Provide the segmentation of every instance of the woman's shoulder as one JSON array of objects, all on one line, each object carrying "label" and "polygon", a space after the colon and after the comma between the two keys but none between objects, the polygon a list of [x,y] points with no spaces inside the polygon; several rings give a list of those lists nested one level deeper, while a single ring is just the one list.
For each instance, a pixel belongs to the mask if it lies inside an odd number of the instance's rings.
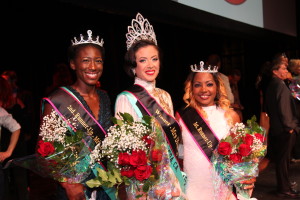
[{"label": "woman's shoulder", "polygon": [[238,123],[241,122],[239,115],[232,109],[227,109],[225,112],[225,116],[231,123],[232,124]]}]

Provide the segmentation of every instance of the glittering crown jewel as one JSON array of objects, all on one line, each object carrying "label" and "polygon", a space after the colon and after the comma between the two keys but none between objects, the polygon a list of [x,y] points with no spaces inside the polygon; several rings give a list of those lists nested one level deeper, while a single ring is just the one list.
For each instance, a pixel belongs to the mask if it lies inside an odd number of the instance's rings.
[{"label": "glittering crown jewel", "polygon": [[137,13],[136,18],[137,19],[133,19],[131,23],[131,26],[128,26],[128,33],[126,34],[127,42],[126,40],[127,47],[127,51],[136,41],[143,40],[148,40],[153,41],[157,46],[157,42],[155,33],[153,27],[149,22],[147,18],[146,20],[140,13]]},{"label": "glittering crown jewel", "polygon": [[99,40],[99,36],[96,37],[96,40],[93,40],[92,37],[92,31],[90,30],[87,31],[88,36],[87,40],[84,40],[84,37],[81,33],[80,36],[80,40],[78,41],[76,37],[74,37],[74,41],[72,40],[71,39],[72,45],[73,46],[77,46],[75,45],[90,43],[98,45],[102,47],[103,47],[104,42],[102,38],[101,39],[100,43]]},{"label": "glittering crown jewel", "polygon": [[204,69],[204,62],[202,61],[200,61],[200,65],[199,66],[195,64],[190,66],[191,67],[191,71],[196,72],[203,72],[210,73],[214,73],[218,72],[218,67],[216,66],[210,66],[210,65],[206,68],[208,69]]}]

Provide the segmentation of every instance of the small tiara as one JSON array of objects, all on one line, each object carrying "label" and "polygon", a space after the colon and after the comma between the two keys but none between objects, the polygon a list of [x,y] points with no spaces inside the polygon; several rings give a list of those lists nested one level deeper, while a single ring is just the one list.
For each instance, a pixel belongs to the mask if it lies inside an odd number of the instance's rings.
[{"label": "small tiara", "polygon": [[202,61],[200,61],[200,66],[199,66],[195,64],[190,66],[191,67],[191,71],[196,72],[203,72],[210,73],[214,73],[218,72],[218,67],[216,66],[210,66],[210,65],[206,68],[208,69],[204,69],[204,62]]},{"label": "small tiara", "polygon": [[127,48],[127,50],[136,42],[140,40],[148,40],[153,41],[157,46],[157,42],[155,33],[153,27],[149,22],[147,18],[146,20],[140,13],[137,13],[136,18],[137,19],[133,19],[131,23],[131,26],[128,26],[128,33],[126,33],[127,42],[126,40]]},{"label": "small tiara", "polygon": [[85,41],[83,37],[84,37],[81,33],[80,36],[80,41],[78,41],[76,37],[74,37],[74,41],[72,40],[71,39],[72,45],[72,46],[76,46],[77,45],[90,43],[98,45],[102,47],[103,47],[104,42],[102,38],[101,39],[100,43],[99,40],[99,36],[96,37],[96,40],[93,40],[92,37],[92,31],[90,30],[87,31],[88,37],[87,41],[86,39]]}]

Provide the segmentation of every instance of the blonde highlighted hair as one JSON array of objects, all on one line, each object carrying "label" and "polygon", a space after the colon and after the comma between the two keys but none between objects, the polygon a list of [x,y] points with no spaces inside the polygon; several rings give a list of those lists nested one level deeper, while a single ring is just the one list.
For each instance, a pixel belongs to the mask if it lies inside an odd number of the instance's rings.
[{"label": "blonde highlighted hair", "polygon": [[294,74],[296,74],[296,71],[299,66],[300,68],[300,59],[291,59],[289,62],[289,63],[288,67],[290,71]]},{"label": "blonde highlighted hair", "polygon": [[[190,106],[194,108],[199,111],[204,118],[207,118],[207,116],[205,112],[202,108],[196,101],[193,95],[192,96],[193,84],[194,78],[197,72],[195,72],[191,72],[188,76],[185,82],[185,93],[183,97],[184,102],[187,104],[186,107]],[[212,73],[214,80],[217,86],[217,90],[215,100],[216,105],[222,108],[225,112],[230,109],[230,102],[227,97],[225,87],[218,73]],[[202,73],[200,72],[198,72],[198,73]]]}]

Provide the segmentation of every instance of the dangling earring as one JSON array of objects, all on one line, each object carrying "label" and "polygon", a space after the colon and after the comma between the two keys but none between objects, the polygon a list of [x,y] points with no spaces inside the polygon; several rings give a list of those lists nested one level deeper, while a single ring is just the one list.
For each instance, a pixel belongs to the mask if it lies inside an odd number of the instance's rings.
[{"label": "dangling earring", "polygon": [[133,75],[136,76],[136,74],[135,69],[132,69]]}]

